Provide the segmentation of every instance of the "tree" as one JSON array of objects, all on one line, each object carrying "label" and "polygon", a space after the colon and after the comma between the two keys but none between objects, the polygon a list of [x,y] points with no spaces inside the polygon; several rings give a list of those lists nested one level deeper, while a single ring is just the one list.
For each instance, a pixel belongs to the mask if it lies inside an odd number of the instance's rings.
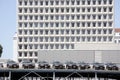
[{"label": "tree", "polygon": [[0,57],[1,57],[3,50],[3,48],[0,44]]}]

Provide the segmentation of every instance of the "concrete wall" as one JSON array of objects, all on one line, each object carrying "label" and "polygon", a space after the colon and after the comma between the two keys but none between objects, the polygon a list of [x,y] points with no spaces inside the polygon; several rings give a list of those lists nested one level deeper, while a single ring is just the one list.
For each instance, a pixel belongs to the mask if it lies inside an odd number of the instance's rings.
[{"label": "concrete wall", "polygon": [[42,51],[43,50],[39,51],[38,60],[39,61],[46,61],[50,62],[57,61],[63,62],[70,61],[77,62],[82,61],[90,63],[96,62],[100,62],[102,63],[107,62],[111,62],[120,63],[120,50],[97,50],[99,51],[95,50],[97,51],[93,50],[52,50],[54,51],[50,50],[46,50]]}]

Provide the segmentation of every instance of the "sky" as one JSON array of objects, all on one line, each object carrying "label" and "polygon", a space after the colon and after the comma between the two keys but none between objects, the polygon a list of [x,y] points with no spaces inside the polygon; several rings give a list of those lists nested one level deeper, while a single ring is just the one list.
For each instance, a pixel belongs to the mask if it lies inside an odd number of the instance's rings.
[{"label": "sky", "polygon": [[[17,18],[16,9],[17,11],[16,6],[16,1],[18,0],[0,0],[0,43],[3,47],[2,59],[3,58],[8,59],[12,59],[13,57],[13,37],[16,31],[16,18],[17,20],[16,16]],[[120,27],[120,0],[115,0],[115,27]]]}]

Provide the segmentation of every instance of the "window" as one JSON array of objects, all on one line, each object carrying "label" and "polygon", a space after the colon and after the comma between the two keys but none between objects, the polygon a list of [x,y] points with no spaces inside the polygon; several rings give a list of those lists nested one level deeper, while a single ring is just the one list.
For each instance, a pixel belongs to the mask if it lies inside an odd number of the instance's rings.
[{"label": "window", "polygon": [[69,20],[69,15],[66,15],[66,20]]},{"label": "window", "polygon": [[24,56],[27,57],[27,52],[24,52]]},{"label": "window", "polygon": [[54,3],[54,1],[50,1],[50,4],[53,5]]},{"label": "window", "polygon": [[43,27],[43,23],[40,23],[40,27]]},{"label": "window", "polygon": [[48,5],[48,1],[45,1],[45,5]]},{"label": "window", "polygon": [[98,19],[101,19],[101,15],[98,15]]},{"label": "window", "polygon": [[34,24],[35,27],[38,27],[38,23],[36,21]]},{"label": "window", "polygon": [[103,34],[106,34],[107,32],[107,30],[105,28],[103,31]]},{"label": "window", "polygon": [[85,1],[83,0],[82,3],[82,5],[85,5]]},{"label": "window", "polygon": [[99,0],[98,3],[99,6],[101,4],[101,0]]},{"label": "window", "polygon": [[106,6],[105,8],[104,6],[103,11],[106,12],[107,10]]},{"label": "window", "polygon": [[112,4],[112,0],[109,0],[109,4]]},{"label": "window", "polygon": [[69,5],[69,1],[67,0],[66,3],[68,5]]},{"label": "window", "polygon": [[95,11],[96,13],[96,8],[92,8],[94,13]]},{"label": "window", "polygon": [[47,37],[45,37],[45,42],[48,42],[49,40],[49,38]]},{"label": "window", "polygon": [[109,19],[112,19],[112,14],[110,14],[108,15]]},{"label": "window", "polygon": [[40,13],[43,13],[43,9],[40,9]]},{"label": "window", "polygon": [[21,48],[22,50],[22,45],[18,45],[20,50]]},{"label": "window", "polygon": [[48,27],[49,23],[47,21],[45,24],[45,27]]},{"label": "window", "polygon": [[22,57],[22,52],[19,52],[19,57]]},{"label": "window", "polygon": [[54,30],[50,30],[50,34],[54,34]]},{"label": "window", "polygon": [[55,16],[56,20],[59,20],[59,15],[57,15]]},{"label": "window", "polygon": [[22,13],[22,8],[19,8],[19,13]]},{"label": "window", "polygon": [[96,27],[96,23],[94,21],[93,23],[93,27]]},{"label": "window", "polygon": [[87,15],[87,19],[90,19],[90,15]]},{"label": "window", "polygon": [[56,1],[56,5],[59,5],[59,1]]},{"label": "window", "polygon": [[22,42],[22,38],[20,36],[19,41],[20,42]]},{"label": "window", "polygon": [[43,1],[40,1],[40,5],[43,5]]},{"label": "window", "polygon": [[38,13],[38,9],[35,8],[34,11],[36,13]]},{"label": "window", "polygon": [[103,26],[106,27],[107,26],[107,22],[103,22]]},{"label": "window", "polygon": [[79,34],[80,34],[80,30],[76,30],[76,33]]},{"label": "window", "polygon": [[72,5],[74,5],[75,1],[73,0],[71,2]]},{"label": "window", "polygon": [[109,27],[112,27],[112,22],[110,22],[108,23]]},{"label": "window", "polygon": [[27,5],[27,1],[26,2],[25,0],[24,5]]},{"label": "window", "polygon": [[59,27],[59,23],[55,23],[55,27]]},{"label": "window", "polygon": [[45,30],[45,34],[48,35],[48,30]]},{"label": "window", "polygon": [[28,45],[25,44],[24,47],[24,49],[27,49]]},{"label": "window", "polygon": [[71,49],[74,49],[74,44],[71,44]]},{"label": "window", "polygon": [[48,8],[45,8],[45,12],[48,13]]},{"label": "window", "polygon": [[71,23],[71,27],[75,27],[75,23]]},{"label": "window", "polygon": [[64,1],[61,1],[61,5],[64,5]]},{"label": "window", "polygon": [[75,15],[71,15],[71,19],[74,20],[75,19]]},{"label": "window", "polygon": [[76,23],[77,27],[80,27],[80,23],[78,22]]},{"label": "window", "polygon": [[22,5],[22,1],[19,1],[19,5]]},{"label": "window", "polygon": [[98,12],[101,12],[101,8],[98,8]]},{"label": "window", "polygon": [[56,35],[58,35],[59,34],[59,30],[55,30]]},{"label": "window", "polygon": [[53,42],[54,41],[54,37],[50,37],[50,41]]},{"label": "window", "polygon": [[22,30],[19,30],[19,35],[23,34],[22,33]]},{"label": "window", "polygon": [[92,15],[93,19],[96,19],[96,15]]},{"label": "window", "polygon": [[66,25],[66,27],[69,27],[69,22],[67,22]]},{"label": "window", "polygon": [[85,34],[85,30],[83,28],[82,33],[83,34]]},{"label": "window", "polygon": [[33,23],[29,23],[29,27],[33,27]]},{"label": "window", "polygon": [[80,42],[80,37],[76,37],[77,42]]},{"label": "window", "polygon": [[34,52],[29,52],[29,56],[32,57],[33,53]]},{"label": "window", "polygon": [[35,56],[38,56],[38,53],[36,52],[34,52]]},{"label": "window", "polygon": [[56,8],[56,12],[58,13],[59,12],[59,8]]},{"label": "window", "polygon": [[27,13],[27,10],[29,9],[25,8],[24,11],[24,13]]},{"label": "window", "polygon": [[96,5],[96,0],[93,0],[93,5]]},{"label": "window", "polygon": [[71,34],[75,34],[75,30],[71,30]]},{"label": "window", "polygon": [[34,3],[31,1],[30,0],[29,5],[32,5]]},{"label": "window", "polygon": [[87,24],[87,27],[90,27],[91,25],[91,23],[89,21]]},{"label": "window", "polygon": [[107,19],[107,15],[103,15],[103,19]]},{"label": "window", "polygon": [[30,15],[29,18],[31,20],[33,20],[33,16]]},{"label": "window", "polygon": [[73,8],[71,8],[71,12],[74,13],[75,11],[75,9]]},{"label": "window", "polygon": [[103,3],[106,4],[107,4],[107,0],[104,0]]},{"label": "window", "polygon": [[82,8],[82,12],[85,12],[85,8]]},{"label": "window", "polygon": [[18,23],[19,27],[22,27],[22,23]]},{"label": "window", "polygon": [[61,20],[64,20],[64,15],[61,15]]},{"label": "window", "polygon": [[20,14],[19,19],[20,20],[22,20],[22,16]]},{"label": "window", "polygon": [[39,2],[35,1],[35,5],[38,5],[38,3]]},{"label": "window", "polygon": [[80,15],[76,15],[77,19],[79,20],[80,19]]},{"label": "window", "polygon": [[31,36],[33,34],[33,30],[30,30],[29,33]]},{"label": "window", "polygon": [[98,27],[101,27],[101,22],[98,22]]},{"label": "window", "polygon": [[91,9],[89,8],[87,8],[87,12],[90,12]]},{"label": "window", "polygon": [[82,22],[82,27],[85,27],[85,22]]},{"label": "window", "polygon": [[61,12],[63,13],[64,12],[64,8],[61,8]]},{"label": "window", "polygon": [[78,0],[76,1],[77,5],[80,5],[80,1]]},{"label": "window", "polygon": [[85,15],[82,15],[82,19],[84,20],[85,19]]},{"label": "window", "polygon": [[50,25],[50,27],[53,27],[54,25],[55,24],[51,22]]},{"label": "window", "polygon": [[80,8],[77,8],[77,12],[80,12]]},{"label": "window", "polygon": [[24,37],[24,42],[27,42],[27,37]]},{"label": "window", "polygon": [[89,6],[91,1],[89,0],[88,0],[87,3]]},{"label": "window", "polygon": [[54,11],[54,9],[52,8],[50,10],[52,14]]},{"label": "window", "polygon": [[109,12],[112,12],[112,7],[110,7],[109,10]]}]

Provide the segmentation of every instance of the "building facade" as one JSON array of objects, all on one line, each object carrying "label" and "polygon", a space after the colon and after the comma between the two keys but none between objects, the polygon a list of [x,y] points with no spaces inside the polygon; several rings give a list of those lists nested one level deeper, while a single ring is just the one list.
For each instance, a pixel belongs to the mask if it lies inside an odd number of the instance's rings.
[{"label": "building facade", "polygon": [[115,28],[115,43],[120,43],[120,28]]},{"label": "building facade", "polygon": [[82,49],[84,50],[81,45],[84,44],[87,46],[86,44],[94,44],[94,46],[98,45],[99,44],[110,44],[114,43],[114,0],[17,0],[18,9],[17,13],[18,15],[17,24],[18,22],[17,29],[17,58],[20,63],[23,59],[29,59],[34,62],[36,62],[41,58],[43,58],[39,56],[42,55],[42,51],[53,51],[58,52],[67,50],[70,51],[80,50]]}]

